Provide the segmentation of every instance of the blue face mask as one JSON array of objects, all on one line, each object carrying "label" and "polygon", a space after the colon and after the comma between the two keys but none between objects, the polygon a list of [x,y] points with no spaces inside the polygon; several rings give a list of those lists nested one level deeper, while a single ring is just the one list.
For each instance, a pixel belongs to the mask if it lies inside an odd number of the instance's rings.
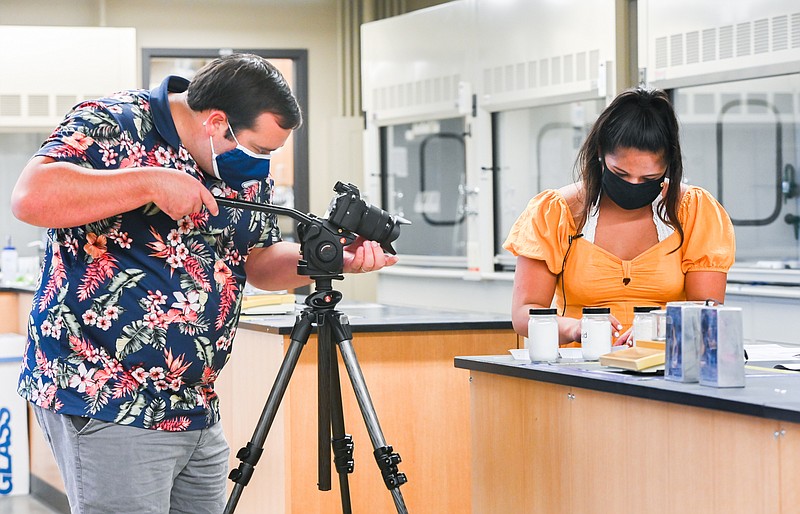
[{"label": "blue face mask", "polygon": [[210,136],[212,160],[214,175],[233,189],[241,191],[248,183],[266,180],[269,175],[270,167],[270,155],[257,154],[240,145],[229,124],[229,129],[237,144],[236,148],[218,155],[214,149],[213,140]]}]

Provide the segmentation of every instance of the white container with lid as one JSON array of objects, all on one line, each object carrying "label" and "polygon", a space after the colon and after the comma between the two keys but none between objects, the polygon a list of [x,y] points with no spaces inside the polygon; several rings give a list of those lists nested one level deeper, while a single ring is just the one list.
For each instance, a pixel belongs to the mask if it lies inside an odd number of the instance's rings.
[{"label": "white container with lid", "polygon": [[581,323],[581,345],[584,360],[598,360],[600,356],[611,352],[612,341],[611,340],[611,332],[610,309],[599,307],[584,307]]},{"label": "white container with lid", "polygon": [[559,336],[557,318],[557,310],[553,308],[535,308],[529,310],[528,335],[530,357],[532,362],[543,361],[547,361],[551,362],[556,361],[559,355],[558,350]]},{"label": "white container with lid", "polygon": [[637,341],[642,340],[653,341],[656,337],[656,320],[652,312],[660,308],[656,306],[634,306],[633,328],[632,332],[633,338],[633,345],[637,347]]}]

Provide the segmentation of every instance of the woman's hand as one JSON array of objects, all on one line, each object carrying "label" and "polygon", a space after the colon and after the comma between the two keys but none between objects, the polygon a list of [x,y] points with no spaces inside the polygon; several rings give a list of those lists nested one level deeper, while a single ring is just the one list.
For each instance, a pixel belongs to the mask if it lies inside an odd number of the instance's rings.
[{"label": "woman's hand", "polygon": [[386,254],[377,241],[370,241],[359,235],[356,240],[345,248],[343,256],[344,257],[343,270],[346,273],[364,273],[378,270],[384,267],[393,265],[400,259],[395,255]]},{"label": "woman's hand", "polygon": [[616,346],[626,345],[630,347],[633,346],[633,334],[632,327],[626,331],[614,341],[613,345]]},{"label": "woman's hand", "polygon": [[624,345],[632,346],[633,339],[632,338],[632,330],[630,329],[625,332],[621,335],[619,334],[623,327],[621,323],[612,315],[609,316],[611,324],[611,334],[613,342],[613,346],[617,346]]},{"label": "woman's hand", "polygon": [[559,344],[563,345],[575,342],[581,343],[581,320],[567,317],[558,317],[559,333]]}]

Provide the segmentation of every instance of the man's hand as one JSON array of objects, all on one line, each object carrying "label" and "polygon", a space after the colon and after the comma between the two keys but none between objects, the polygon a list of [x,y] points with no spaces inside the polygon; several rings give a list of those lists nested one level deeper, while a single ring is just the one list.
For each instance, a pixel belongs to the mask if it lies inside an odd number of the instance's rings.
[{"label": "man's hand", "polygon": [[220,212],[214,197],[202,183],[193,177],[181,171],[168,169],[162,169],[152,174],[154,182],[153,189],[154,202],[162,211],[173,219],[178,220],[192,213],[200,212],[205,205],[211,214],[215,216]]},{"label": "man's hand", "polygon": [[384,267],[393,265],[399,261],[397,256],[384,253],[378,242],[374,241],[370,241],[360,236],[356,240],[344,249],[343,258],[344,258],[343,269],[344,273],[362,273],[379,270]]}]

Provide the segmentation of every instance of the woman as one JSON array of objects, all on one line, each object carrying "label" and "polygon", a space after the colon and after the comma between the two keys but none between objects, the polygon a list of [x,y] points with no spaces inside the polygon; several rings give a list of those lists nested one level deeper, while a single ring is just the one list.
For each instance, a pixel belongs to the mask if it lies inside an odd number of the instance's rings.
[{"label": "woman", "polygon": [[580,340],[580,321],[583,306],[611,307],[614,344],[629,344],[634,305],[664,305],[669,301],[714,299],[720,302],[724,300],[727,272],[734,260],[735,247],[733,227],[723,207],[704,189],[682,184],[682,165],[677,118],[664,91],[638,88],[623,92],[600,114],[579,153],[580,182],[554,190],[545,190],[533,198],[512,228],[503,246],[517,257],[512,304],[513,325],[518,334],[526,336],[529,308],[550,307],[555,294],[561,345]]}]

